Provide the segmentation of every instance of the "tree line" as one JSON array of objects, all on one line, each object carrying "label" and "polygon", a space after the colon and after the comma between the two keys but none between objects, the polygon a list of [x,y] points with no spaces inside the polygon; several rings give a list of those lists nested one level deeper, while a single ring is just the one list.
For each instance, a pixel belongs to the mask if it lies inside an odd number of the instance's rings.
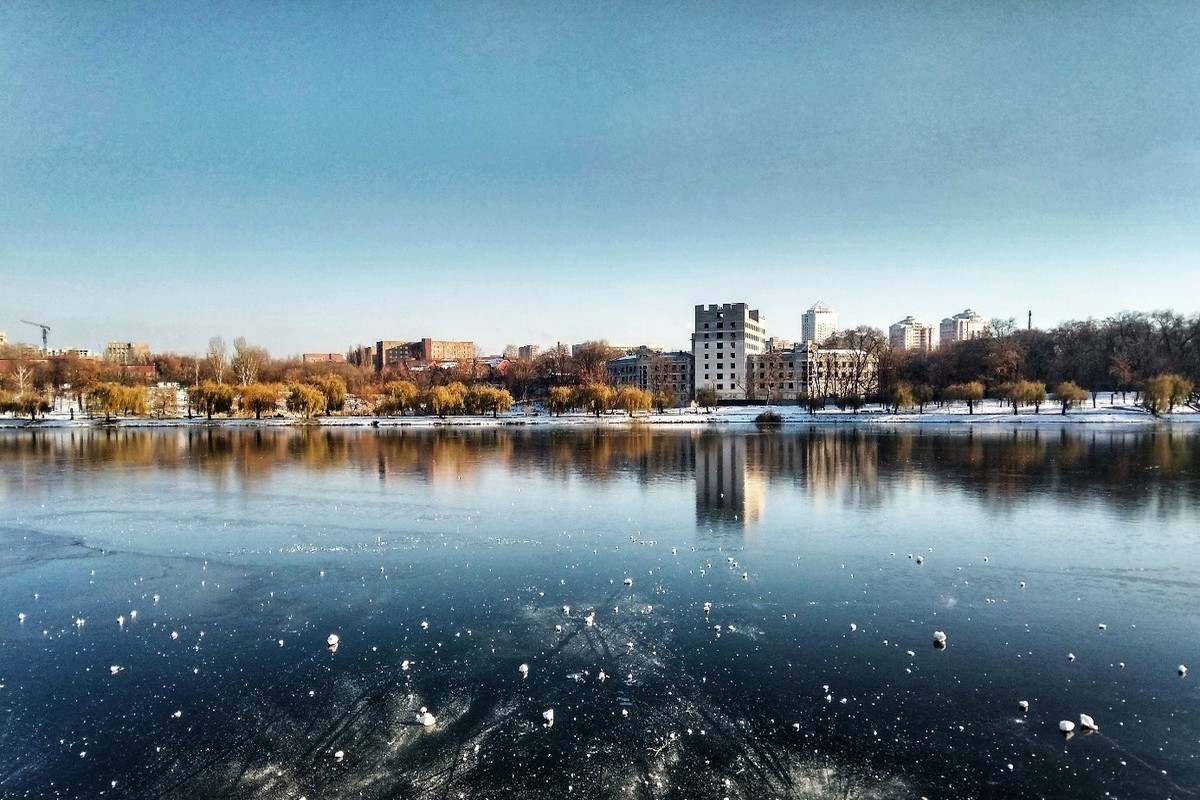
[{"label": "tree line", "polygon": [[[35,416],[68,401],[90,414],[116,415],[237,414],[260,416],[290,411],[305,417],[347,411],[388,415],[480,413],[498,414],[518,403],[542,402],[554,415],[581,408],[590,412],[663,410],[694,399],[674,393],[664,357],[650,355],[649,391],[610,385],[606,363],[622,353],[597,340],[570,349],[559,344],[531,359],[510,360],[498,371],[479,359],[445,368],[407,362],[389,365],[378,375],[370,365],[271,357],[267,350],[239,337],[230,344],[214,336],[203,355],[153,354],[153,379],[141,368],[70,356],[20,360],[0,377],[0,412]],[[843,408],[857,409],[866,403],[880,403],[894,410],[953,402],[966,402],[970,411],[984,398],[1002,399],[1016,410],[1055,401],[1065,411],[1105,392],[1129,395],[1153,413],[1163,413],[1183,404],[1200,405],[1195,389],[1200,379],[1200,315],[1185,316],[1169,311],[1123,313],[1101,320],[1069,321],[1049,330],[1016,328],[1011,319],[994,321],[981,337],[922,352],[894,351],[883,332],[865,325],[837,334],[822,346],[862,354],[860,358],[840,362],[814,394],[799,401],[815,412],[831,399]],[[702,386],[693,397],[701,407],[716,405],[715,393]],[[181,408],[174,393],[148,383],[174,383],[187,389]]]}]

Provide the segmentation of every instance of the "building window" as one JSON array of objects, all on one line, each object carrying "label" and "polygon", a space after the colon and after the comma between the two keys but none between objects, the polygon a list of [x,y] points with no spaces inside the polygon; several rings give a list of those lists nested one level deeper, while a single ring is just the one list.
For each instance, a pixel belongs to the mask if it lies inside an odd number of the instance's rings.
[{"label": "building window", "polygon": [[716,388],[719,390],[723,389],[723,384],[719,383],[718,383]]},{"label": "building window", "polygon": [[718,321],[717,326],[718,329],[723,328],[724,325],[723,322],[719,322]]},{"label": "building window", "polygon": [[707,343],[704,344],[704,348],[705,350],[709,349],[709,344]]},{"label": "building window", "polygon": [[705,373],[704,376],[705,380],[708,380],[709,378],[710,377],[708,373]]},{"label": "building window", "polygon": [[704,327],[705,329],[709,329],[710,326],[709,323],[704,323]]},{"label": "building window", "polygon": [[718,342],[717,345],[717,349],[721,349],[723,348],[723,344],[722,342]]},{"label": "building window", "polygon": [[721,373],[717,373],[717,378],[719,379],[723,379],[723,374]]}]

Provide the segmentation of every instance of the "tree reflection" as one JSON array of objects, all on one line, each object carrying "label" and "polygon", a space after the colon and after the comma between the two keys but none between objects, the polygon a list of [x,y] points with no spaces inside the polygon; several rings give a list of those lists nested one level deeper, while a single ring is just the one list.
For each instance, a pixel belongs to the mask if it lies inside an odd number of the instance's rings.
[{"label": "tree reflection", "polygon": [[420,480],[428,484],[472,485],[487,470],[536,475],[552,481],[619,482],[694,481],[698,524],[746,527],[766,515],[771,492],[800,491],[816,501],[877,508],[911,486],[932,482],[997,508],[1013,504],[1032,492],[1047,493],[1064,503],[1101,503],[1123,513],[1182,513],[1200,498],[1196,433],[1170,429],[1138,430],[1080,428],[909,430],[854,428],[764,432],[711,430],[478,428],[353,430],[290,426],[265,428],[85,429],[4,432],[0,437],[0,465],[7,488],[20,488],[48,470],[71,479],[98,469],[180,470],[207,477],[219,488],[266,482],[279,470],[358,470],[383,482]]}]

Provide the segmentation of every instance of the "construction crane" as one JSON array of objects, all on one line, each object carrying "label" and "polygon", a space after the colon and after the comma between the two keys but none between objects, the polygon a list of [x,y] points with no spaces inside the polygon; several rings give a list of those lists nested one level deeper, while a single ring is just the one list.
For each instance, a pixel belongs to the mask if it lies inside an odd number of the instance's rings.
[{"label": "construction crane", "polygon": [[21,320],[22,323],[41,328],[42,332],[43,350],[44,353],[48,353],[48,333],[50,330],[50,326],[40,323],[33,322],[26,320]]}]

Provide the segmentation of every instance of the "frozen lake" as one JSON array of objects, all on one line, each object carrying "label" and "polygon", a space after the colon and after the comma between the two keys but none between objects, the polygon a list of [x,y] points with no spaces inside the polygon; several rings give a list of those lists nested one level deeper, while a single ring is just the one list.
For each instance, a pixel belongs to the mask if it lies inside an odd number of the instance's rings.
[{"label": "frozen lake", "polygon": [[[7,798],[707,798],[1184,798],[1200,796],[1200,442],[1194,432],[1065,429],[957,431],[791,430],[771,433],[693,430],[70,430],[0,433],[0,796]],[[1094,717],[1098,732],[1081,730],[1080,713]],[[422,706],[437,719],[431,727],[417,723]]]}]

